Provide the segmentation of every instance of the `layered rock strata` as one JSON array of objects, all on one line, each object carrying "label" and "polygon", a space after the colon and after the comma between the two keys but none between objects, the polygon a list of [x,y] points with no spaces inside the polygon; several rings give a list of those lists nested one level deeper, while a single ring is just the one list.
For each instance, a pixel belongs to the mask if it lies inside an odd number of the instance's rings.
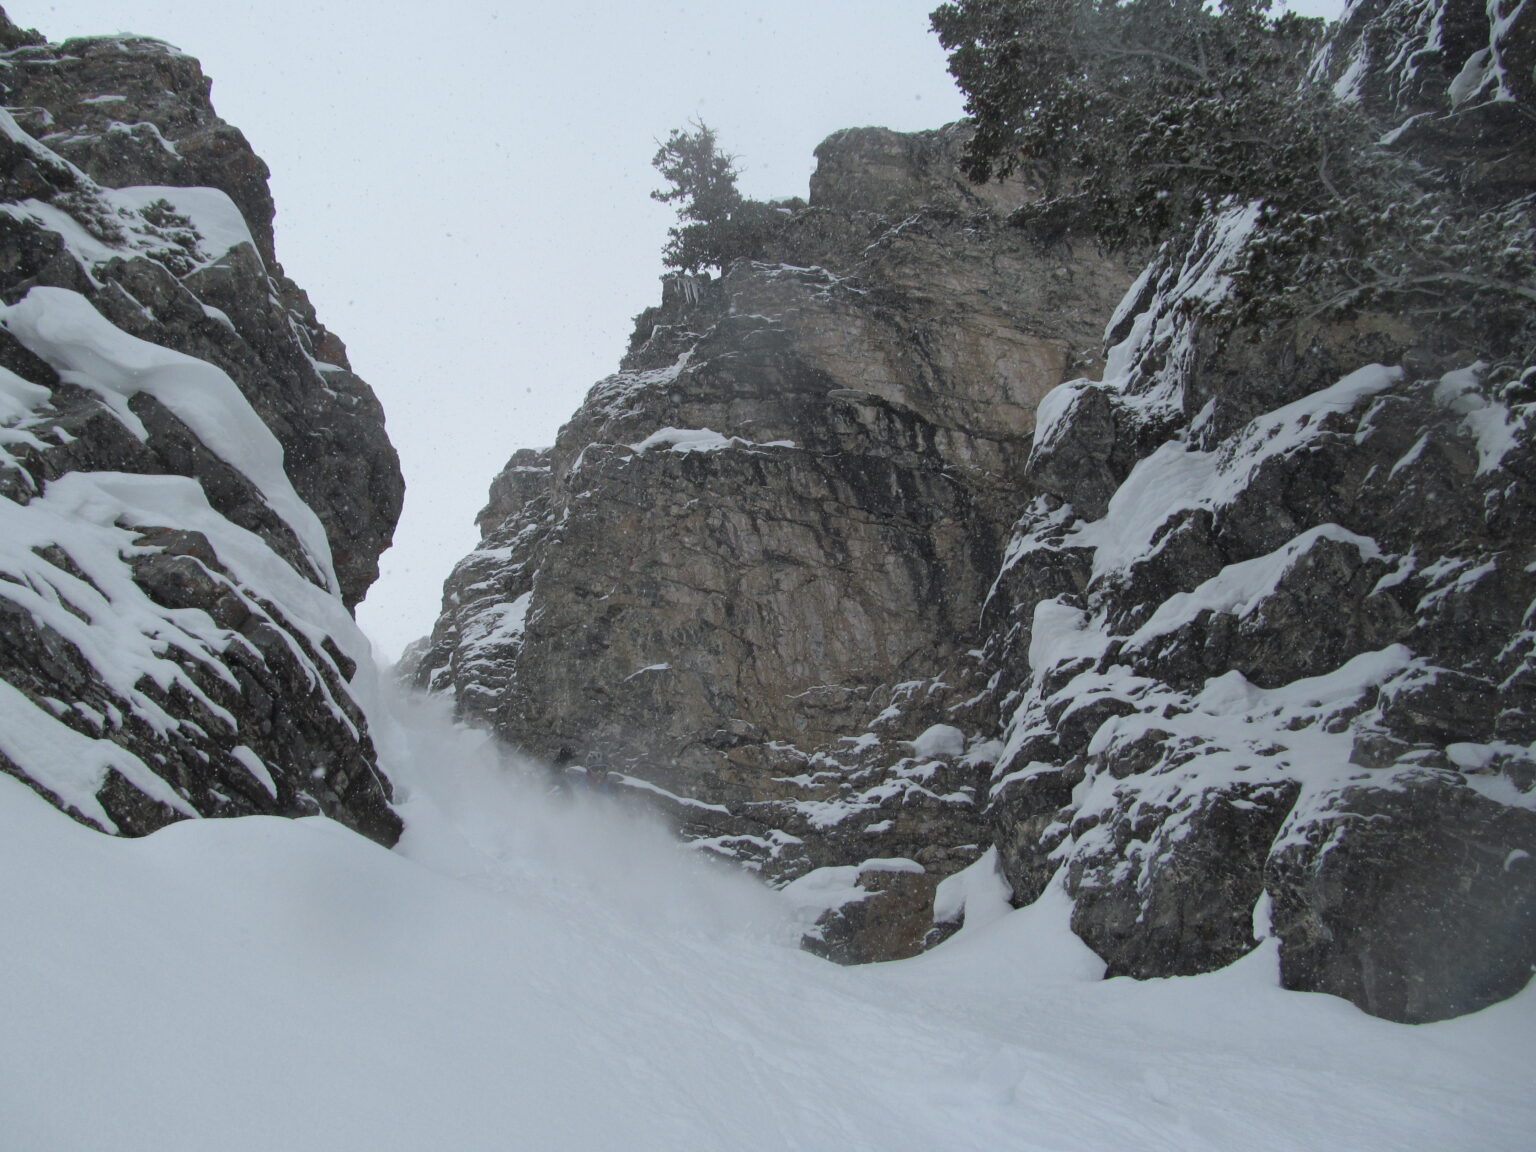
[{"label": "layered rock strata", "polygon": [[160,41],[122,35],[50,44],[0,18],[0,401],[0,693],[0,765],[83,822],[132,835],[190,815],[326,813],[388,843],[399,833],[351,678],[371,657],[348,612],[372,583],[397,518],[404,487],[376,399],[274,258],[267,172],[239,132],[216,117],[198,62]]}]

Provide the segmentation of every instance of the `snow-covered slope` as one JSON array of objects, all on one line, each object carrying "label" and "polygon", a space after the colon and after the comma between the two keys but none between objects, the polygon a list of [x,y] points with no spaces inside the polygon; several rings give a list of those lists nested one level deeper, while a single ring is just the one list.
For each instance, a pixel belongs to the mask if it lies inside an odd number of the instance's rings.
[{"label": "snow-covered slope", "polygon": [[1527,1147],[1536,1114],[1522,1074],[1536,1054],[1531,995],[1461,1020],[1414,1028],[1375,1020],[1332,997],[1298,997],[1275,988],[1273,944],[1220,974],[1145,983],[1099,979],[1103,965],[1068,931],[1066,897],[1054,891],[1032,908],[982,918],[930,955],[893,964],[840,969],[795,949],[791,911],[762,886],[717,871],[627,814],[545,797],[543,772],[502,763],[479,737],[397,705],[410,719],[388,741],[409,832],[391,854],[323,819],[183,822],[133,842],[102,837],[64,821],[13,781],[0,780],[0,865],[15,882],[1,892],[0,1105],[8,1145],[31,1152],[244,1150],[628,1149],[981,1150],[1120,1152],[1124,1149],[1396,1152],[1458,1148],[1511,1152]]}]

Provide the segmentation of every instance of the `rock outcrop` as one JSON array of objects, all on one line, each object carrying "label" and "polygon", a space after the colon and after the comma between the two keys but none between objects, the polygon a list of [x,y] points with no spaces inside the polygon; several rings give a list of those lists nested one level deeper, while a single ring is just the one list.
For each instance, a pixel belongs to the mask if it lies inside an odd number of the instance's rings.
[{"label": "rock outcrop", "polygon": [[[549,761],[578,768],[594,786],[638,789],[669,808],[689,834],[783,882],[813,869],[909,855],[930,871],[908,930],[916,944],[929,930],[933,884],[979,856],[976,818],[987,753],[971,756],[945,707],[958,683],[980,690],[980,611],[1000,562],[1040,398],[1098,361],[1102,323],[1134,274],[1127,260],[1090,251],[1044,253],[1006,226],[957,176],[955,130],[910,137],[869,129],[842,133],[825,143],[810,205],[784,229],[773,262],[737,262],[723,278],[669,278],[661,306],[641,316],[622,372],[598,384],[551,450],[514,455],[479,520],[485,539],[449,580],[445,614],[416,668],[422,684],[455,692],[460,709]],[[875,195],[855,178],[878,158]]]},{"label": "rock outcrop", "polygon": [[404,486],[375,396],[349,369],[344,348],[275,261],[267,171],[240,133],[215,115],[198,62],[160,41],[122,35],[52,44],[0,18],[0,404],[0,765],[83,822],[133,835],[190,815],[325,813],[388,843],[400,832],[351,680],[370,655],[347,610],[367,592],[398,515]]},{"label": "rock outcrop", "polygon": [[[480,519],[484,542],[449,578],[440,624],[413,657],[416,680],[589,786],[626,791],[669,812],[683,835],[825,908],[806,946],[847,962],[906,956],[945,937],[964,914],[955,895],[997,870],[1020,906],[1059,883],[1073,900],[1073,927],[1115,974],[1150,977],[1210,971],[1275,938],[1285,986],[1334,993],[1391,1020],[1426,1021],[1472,1010],[1523,988],[1536,958],[1536,462],[1531,444],[1533,353],[1508,332],[1415,321],[1368,305],[1270,319],[1235,297],[1233,276],[1267,225],[1258,205],[1222,204],[1155,255],[1039,247],[1003,220],[1032,194],[1026,184],[970,189],[955,171],[960,128],[907,136],[861,128],[823,144],[811,197],[760,262],[737,261],[719,278],[668,278],[660,306],[642,315],[622,371],[597,385],[551,449],[514,455]],[[1455,42],[1378,63],[1382,27],[1430,28],[1424,5],[1356,6],[1317,65],[1345,99],[1402,92],[1403,147],[1475,153],[1463,194],[1511,213],[1509,174],[1530,158],[1530,132],[1511,138],[1503,66],[1524,41],[1494,9],[1454,11]],[[1388,67],[1421,69],[1411,86],[1371,78]]]},{"label": "rock outcrop", "polygon": [[[1348,331],[1294,328],[1264,348],[1291,372],[1234,371],[1228,355],[1252,355],[1212,308],[1190,295],[1241,248],[1253,218],[1234,208],[1180,261],[1159,265],[1128,313],[1109,376],[1062,389],[1040,426],[1032,475],[1054,478],[1019,521],[993,603],[988,654],[1013,698],[987,812],[1016,899],[1032,899],[1058,871],[1075,900],[1074,929],[1120,974],[1151,976],[1204,971],[1232,961],[1270,933],[1278,937],[1285,984],[1336,993],[1390,1019],[1427,1020],[1472,1009],[1524,986],[1536,941],[1530,858],[1536,849],[1529,670],[1532,538],[1528,407],[1518,390],[1488,382],[1480,361],[1453,369],[1384,318],[1362,318]],[[1106,439],[1099,420],[1142,448],[1109,496],[1049,462],[1077,456]]]}]

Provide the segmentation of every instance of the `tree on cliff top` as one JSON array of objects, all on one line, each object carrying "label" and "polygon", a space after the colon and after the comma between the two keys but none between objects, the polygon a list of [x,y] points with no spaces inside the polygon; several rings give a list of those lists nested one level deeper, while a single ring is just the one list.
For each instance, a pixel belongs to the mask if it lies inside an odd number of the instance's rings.
[{"label": "tree on cliff top", "polygon": [[733,259],[758,257],[784,217],[786,206],[744,198],[737,187],[736,157],[721,150],[714,129],[700,121],[692,121],[690,129],[674,129],[664,142],[660,142],[652,163],[671,186],[651,193],[653,200],[676,204],[680,223],[669,230],[662,260],[668,267],[691,273],[711,266],[724,269]]},{"label": "tree on cliff top", "polygon": [[976,129],[965,158],[966,173],[978,182],[1022,168],[1042,184],[1047,197],[1033,212],[1041,224],[1088,220],[1093,231],[1112,239],[1152,239],[1226,196],[1298,205],[1324,194],[1340,139],[1352,136],[1349,111],[1320,116],[1321,102],[1305,90],[1306,66],[1324,31],[1323,21],[1270,13],[1270,0],[1227,0],[1218,13],[1197,0],[959,0],[939,6],[931,18]]},{"label": "tree on cliff top", "polygon": [[1225,0],[1218,11],[1201,0],[950,0],[930,16],[976,128],[963,165],[977,182],[1023,170],[1045,191],[1013,219],[1045,240],[1075,231],[1111,243],[1161,241],[1193,226],[1223,202],[1258,202],[1264,223],[1246,247],[1238,279],[1244,308],[1269,320],[1365,307],[1433,320],[1487,360],[1536,358],[1535,196],[1492,203],[1463,193],[1467,165],[1457,152],[1399,140],[1399,115],[1386,119],[1366,101],[1339,97],[1311,68],[1328,30],[1322,21],[1272,13],[1271,0]]}]

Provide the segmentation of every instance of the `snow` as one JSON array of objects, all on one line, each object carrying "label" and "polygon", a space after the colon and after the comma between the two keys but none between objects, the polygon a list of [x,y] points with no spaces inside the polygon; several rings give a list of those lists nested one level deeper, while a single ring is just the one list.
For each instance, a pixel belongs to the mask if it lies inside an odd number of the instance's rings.
[{"label": "snow", "polygon": [[[793,902],[717,868],[600,804],[559,801],[480,736],[398,706],[393,747],[408,833],[392,854],[324,819],[189,821],[130,842],[76,827],[11,778],[0,778],[0,857],[10,882],[2,892],[0,1100],[9,1146],[45,1152],[109,1145],[120,1152],[311,1150],[692,1148],[884,1150],[1293,1150],[1346,1146],[1356,1152],[1462,1147],[1498,1152],[1526,1148],[1536,1114],[1523,1074],[1536,1052],[1536,997],[1530,993],[1465,1019],[1411,1028],[1366,1017],[1338,999],[1279,991],[1272,943],[1222,973],[1141,983],[1100,979],[1104,966],[1067,930],[1068,898],[1055,888],[1029,909],[981,914],[982,894],[968,895],[965,928],[936,950],[908,962],[842,969],[795,950]],[[850,876],[820,875],[823,897],[846,889]]]},{"label": "snow", "polygon": [[[1179,411],[1184,374],[1195,358],[1194,338],[1198,317],[1220,305],[1231,287],[1232,274],[1261,216],[1262,202],[1243,203],[1231,203],[1212,215],[1179,264],[1173,262],[1168,248],[1148,264],[1120,301],[1106,329],[1106,342],[1130,320],[1128,332],[1107,350],[1102,381],[1078,380],[1065,382],[1047,394],[1038,406],[1033,442],[1036,453],[1052,448],[1069,424],[1071,413],[1082,394],[1094,390],[1109,394],[1114,403],[1148,420]],[[1167,445],[1151,458],[1142,460],[1137,469],[1152,468],[1139,478],[1145,482],[1165,479],[1154,470],[1204,464],[1196,452],[1183,462],[1173,458],[1183,450],[1177,445]],[[1113,538],[1113,529],[1107,526],[1103,534]]]},{"label": "snow", "polygon": [[41,201],[27,200],[0,205],[0,211],[16,220],[33,222],[60,236],[66,248],[75,258],[94,284],[100,284],[90,273],[94,265],[122,254],[89,233],[74,217]]},{"label": "snow", "polygon": [[[0,564],[6,599],[79,653],[89,670],[124,708],[154,731],[168,735],[182,724],[164,709],[150,690],[185,693],[198,701],[231,734],[238,732],[238,719],[213,702],[178,661],[194,661],[211,674],[235,683],[220,656],[243,638],[220,627],[202,610],[166,608],[152,600],[134,580],[130,559],[145,552],[135,526],[167,525],[203,534],[234,581],[230,591],[259,613],[254,597],[280,605],[290,627],[308,641],[309,652],[285,632],[286,643],[325,707],[345,728],[353,725],[328,684],[343,679],[332,665],[323,676],[315,661],[329,661],[324,645],[328,639],[365,672],[357,687],[362,703],[370,702],[371,649],[338,598],[301,577],[257,536],[230,523],[209,506],[201,488],[188,477],[73,472],[49,483],[45,491],[25,505],[0,500]],[[188,816],[194,814],[188,803],[140,760],[103,738],[84,735],[36,707],[7,684],[0,698],[0,751],[63,801],[104,827],[112,827],[94,796],[111,768],[140,790]],[[107,738],[124,717],[80,712]],[[55,547],[71,558],[73,571],[55,565],[46,556]],[[263,772],[254,758],[243,761],[260,781]]]},{"label": "snow", "polygon": [[1095,382],[1086,380],[1068,381],[1051,389],[1040,401],[1036,409],[1032,443],[1036,450],[1051,447],[1064,433],[1070,424],[1069,417],[1083,391],[1095,386]]},{"label": "snow", "polygon": [[640,668],[626,676],[621,683],[625,683],[647,673],[655,672],[670,671],[672,667],[670,663],[663,662],[649,665]]},{"label": "snow", "polygon": [[1087,614],[1057,599],[1038,602],[1034,611],[1028,660],[1037,681],[1043,672],[1064,660],[1081,657],[1096,657],[1107,647],[1108,637],[1093,627]]},{"label": "snow", "polygon": [[1177,512],[1202,504],[1213,491],[1218,475],[1215,454],[1193,450],[1178,442],[1168,442],[1136,464],[1129,476],[1112,497],[1105,517],[1082,525],[1070,537],[1071,543],[1095,548],[1093,569],[1095,576],[1122,569],[1151,552],[1151,540],[1163,523]]},{"label": "snow", "polygon": [[1446,557],[1423,568],[1421,574],[1433,587],[1418,601],[1415,611],[1421,614],[1429,612],[1437,603],[1454,594],[1466,592],[1484,578],[1495,573],[1498,567],[1492,557],[1476,565],[1471,558]]},{"label": "snow", "polygon": [[7,368],[0,367],[0,421],[9,424],[30,416],[38,407],[51,399],[51,391],[46,387],[29,382]]},{"label": "snow", "polygon": [[1232,614],[1242,618],[1256,611],[1277,589],[1279,583],[1299,559],[1307,555],[1319,541],[1328,540],[1352,545],[1364,559],[1381,558],[1382,554],[1375,541],[1333,524],[1324,524],[1301,533],[1275,552],[1249,560],[1229,565],[1188,593],[1176,593],[1163,602],[1148,620],[1126,640],[1126,648],[1133,649],[1143,647],[1151,640],[1176,630],[1206,611]]},{"label": "snow", "polygon": [[1468,413],[1464,418],[1464,426],[1476,440],[1479,454],[1478,475],[1484,475],[1499,467],[1506,455],[1520,444],[1525,421],[1513,415],[1507,407],[1501,404],[1491,403],[1484,407]]},{"label": "snow", "polygon": [[815,926],[818,919],[827,912],[869,899],[875,891],[859,886],[858,879],[864,873],[898,873],[923,874],[927,871],[920,863],[904,858],[871,858],[857,865],[826,866],[815,868],[786,884],[775,894],[797,935],[816,932]]},{"label": "snow", "polygon": [[[1235,669],[1209,679],[1189,693],[1135,674],[1124,664],[1090,665],[1044,700],[1036,692],[1019,703],[1007,727],[1007,742],[994,770],[990,793],[995,796],[1011,783],[1059,770],[1057,765],[1033,761],[1018,767],[1014,759],[1031,738],[1068,722],[1077,711],[1111,699],[1131,710],[1100,722],[1087,746],[1088,772],[1074,790],[1072,802],[1082,834],[1065,837],[1056,851],[1060,860],[1112,861],[1114,870],[1130,877],[1155,864],[1165,844],[1180,839],[1189,820],[1215,796],[1230,804],[1232,788],[1301,785],[1274,849],[1307,835],[1363,770],[1352,762],[1353,728],[1349,724],[1373,698],[1388,698],[1437,673],[1403,645],[1357,655],[1333,671],[1273,688],[1260,688]],[[1173,597],[1135,638],[1145,641],[1211,605],[1246,611],[1250,594],[1262,594],[1280,575],[1287,556],[1301,554],[1295,542],[1250,565],[1234,565],[1192,593]],[[1061,661],[1100,654],[1111,640],[1105,620],[1056,601],[1037,606],[1030,656],[1036,684]],[[1124,783],[1114,775],[1120,752],[1150,735],[1181,753],[1155,774]],[[1115,842],[1112,816],[1128,804],[1165,814],[1152,841]],[[1509,804],[1530,804],[1503,775],[1469,777],[1468,784]],[[1304,547],[1317,538],[1341,539],[1370,556],[1375,543],[1330,525],[1299,538]],[[1372,774],[1377,787],[1405,786],[1421,770],[1408,765]]]},{"label": "snow", "polygon": [[1360,98],[1360,89],[1361,83],[1368,70],[1368,62],[1363,53],[1357,53],[1333,86],[1334,97],[1343,102],[1358,102]]},{"label": "snow", "polygon": [[46,169],[57,169],[67,173],[74,186],[94,187],[94,183],[81,169],[41,144],[19,126],[10,112],[0,107],[0,133],[27,152]]},{"label": "snow", "polygon": [[482,658],[499,659],[498,651],[501,646],[519,641],[526,628],[527,616],[532,600],[532,593],[528,590],[509,602],[493,605],[479,613],[464,625],[461,646],[464,660],[473,660]]},{"label": "snow", "polygon": [[29,199],[0,206],[0,210],[17,220],[30,221],[59,236],[91,283],[101,286],[94,273],[95,266],[115,258],[163,256],[174,247],[166,232],[186,237],[185,229],[166,229],[150,224],[142,215],[147,209],[165,203],[172,212],[187,219],[195,233],[190,252],[179,245],[173,245],[178,254],[191,260],[191,271],[216,262],[240,243],[255,245],[244,218],[227,194],[218,189],[147,186],[107,189],[90,186],[105,218],[122,231],[122,240],[110,243],[89,232],[73,215],[41,200]]},{"label": "snow", "polygon": [[983,765],[993,765],[999,760],[1003,752],[1004,746],[1002,741],[994,739],[977,742],[961,759],[962,764],[969,767],[975,767]]},{"label": "snow", "polygon": [[1142,299],[1157,270],[1157,263],[1149,260],[1131,286],[1123,295],[1106,326],[1105,333],[1105,344],[1110,339],[1110,335],[1131,315],[1131,311]]},{"label": "snow", "polygon": [[174,156],[181,156],[177,146],[165,138],[157,125],[149,121],[136,121],[131,123],[113,120],[106,125],[106,133],[133,136],[141,129],[147,131],[164,151]]},{"label": "snow", "polygon": [[1256,418],[1239,435],[1233,453],[1235,460],[1246,460],[1256,464],[1259,460],[1293,451],[1319,432],[1323,421],[1331,414],[1348,412],[1362,402],[1395,385],[1404,378],[1403,368],[1377,364],[1368,364],[1347,374],[1334,384]]},{"label": "snow", "polygon": [[1153,539],[1168,520],[1182,511],[1198,507],[1222,508],[1246,489],[1255,470],[1267,459],[1297,451],[1325,431],[1327,415],[1346,411],[1398,383],[1404,376],[1401,368],[1372,364],[1350,373],[1332,385],[1254,419],[1217,452],[1200,451],[1178,441],[1167,441],[1138,462],[1112,497],[1104,518],[1077,525],[1065,540],[1068,545],[1094,547],[1093,573],[1097,579],[1120,571],[1154,552]]},{"label": "snow", "polygon": [[24,766],[31,778],[57,796],[65,804],[109,831],[118,829],[95,797],[109,770],[115,769],[139,790],[191,816],[192,809],[137,757],[109,740],[89,737],[67,726],[38,707],[5,680],[0,680],[0,753],[13,763]]},{"label": "snow", "polygon": [[45,425],[48,419],[37,411],[51,401],[51,390],[25,380],[10,370],[0,366],[0,467],[15,467],[25,475],[29,486],[36,487],[36,480],[19,465],[6,446],[19,445],[36,449],[45,449],[47,445],[32,429]]},{"label": "snow", "polygon": [[856,884],[860,869],[855,865],[817,867],[784,885],[777,893],[800,931],[808,931],[825,912],[867,899],[872,893]]},{"label": "snow", "polygon": [[593,386],[588,394],[586,404],[615,419],[637,411],[639,398],[648,390],[664,388],[673,383],[687,367],[692,355],[692,348],[682,353],[674,363],[663,368],[640,371],[622,372],[608,376]]},{"label": "snow", "polygon": [[1424,450],[1429,445],[1429,437],[1427,433],[1420,437],[1408,451],[1394,463],[1389,473],[1389,479],[1394,478],[1400,471],[1413,465],[1420,459]]},{"label": "snow", "polygon": [[[135,582],[124,557],[137,551],[137,532],[117,526],[119,521],[149,525],[174,518],[132,515],[147,505],[193,507],[203,494],[194,482],[180,478],[73,473],[51,483],[44,495],[24,505],[0,501],[0,572],[7,574],[6,598],[78,651],[104,685],[134,708],[140,718],[163,735],[177,724],[141,687],[147,682],[169,692],[173,685],[202,700],[209,709],[219,712],[167,652],[171,646],[205,664],[218,675],[223,667],[212,657],[233,639],[203,613],[165,609],[151,600]],[[43,553],[56,546],[71,558],[80,576],[51,563]]]},{"label": "snow", "polygon": [[132,186],[118,189],[101,189],[101,195],[114,206],[137,215],[164,202],[175,214],[186,218],[198,235],[198,267],[214,263],[238,245],[245,244],[255,247],[254,240],[242,213],[228,194],[219,189],[204,187]]},{"label": "snow", "polygon": [[[79,169],[23,131],[10,113],[0,108],[0,132],[27,152],[42,168],[66,174],[75,196],[68,212],[36,198],[0,205],[0,211],[18,220],[29,220],[58,235],[92,284],[102,284],[94,275],[95,266],[111,259],[143,257],[163,261],[173,255],[184,273],[215,263],[235,246],[255,243],[242,213],[225,191],[207,187],[141,186],[110,188],[99,185]],[[170,155],[180,154],[153,123],[126,124],[114,121],[107,126],[107,133],[131,134],[137,129],[147,129]],[[103,235],[94,235],[76,217],[94,218]],[[167,209],[191,228],[158,217],[157,212]],[[82,102],[105,103],[120,101],[124,97],[107,95]]]},{"label": "snow", "polygon": [[[1189,249],[1181,265],[1164,267],[1149,298],[1153,272],[1139,279],[1117,309],[1108,331],[1122,324],[1129,310],[1147,298],[1147,306],[1136,316],[1126,337],[1107,351],[1103,383],[1125,403],[1150,414],[1177,407],[1184,369],[1193,361],[1195,317],[1220,303],[1229,289],[1232,272],[1260,217],[1261,203],[1256,201],[1245,204],[1231,204],[1213,215]],[[1161,367],[1145,378],[1141,365],[1161,363]],[[1150,267],[1160,268],[1161,260]]]},{"label": "snow", "polygon": [[965,752],[965,738],[962,731],[952,725],[935,723],[910,742],[915,756],[926,761],[940,757],[960,757]]},{"label": "snow", "polygon": [[[171,652],[227,677],[218,656],[240,639],[200,612],[158,606],[130,579],[139,526],[168,525],[204,533],[242,598],[272,601],[312,651],[288,641],[321,693],[327,639],[359,666],[353,685],[394,782],[407,831],[392,853],[324,819],[188,821],[131,842],[76,826],[11,777],[0,772],[0,1020],[0,1108],[7,1146],[45,1152],[109,1145],[114,1149],[662,1149],[1107,1149],[1526,1148],[1536,1116],[1524,1074],[1536,1053],[1536,992],[1457,1021],[1411,1028],[1367,1018],[1342,1001],[1279,991],[1274,942],[1219,974],[1139,983],[1102,980],[1104,966],[1069,930],[1070,901],[1056,884],[1029,909],[1012,910],[995,849],[937,886],[938,920],[964,925],[950,941],[913,961],[842,970],[796,950],[798,935],[827,909],[868,897],[860,873],[926,871],[905,857],[814,869],[775,893],[724,869],[603,796],[554,797],[546,775],[446,719],[443,704],[396,697],[380,683],[366,643],[337,597],[324,531],[287,482],[280,447],[222,371],[121,333],[75,293],[41,287],[0,313],[10,333],[144,434],[127,400],[149,391],[252,482],[310,552],[324,589],[212,509],[186,477],[68,474],[25,505],[0,502],[0,563],[8,598],[75,647],[126,708],[163,733],[176,727],[145,686],[202,694]],[[1234,672],[1102,725],[1093,752],[1156,724],[1223,743],[1146,791],[1152,804],[1256,768],[1306,778],[1305,814],[1348,773],[1347,736],[1323,730],[1329,711],[1425,670],[1401,646],[1361,656],[1330,675],[1264,690]],[[1220,503],[1258,462],[1318,435],[1324,417],[1392,385],[1401,373],[1375,365],[1252,425],[1226,453],[1168,444],[1140,464],[1100,522],[1075,528],[1102,575],[1141,557],[1172,510]],[[54,700],[40,705],[0,680],[0,753],[84,816],[112,828],[95,795],[109,770],[184,814],[187,802],[137,758],[103,737],[124,717]],[[1326,537],[1378,556],[1374,542],[1327,524],[1170,600],[1131,640],[1151,638],[1201,610],[1250,612],[1306,548]],[[207,189],[96,189],[112,210],[137,217],[163,199],[198,231],[193,260],[205,263],[252,239],[227,196]],[[964,732],[940,723],[919,734],[891,782],[856,799],[798,806],[820,828],[921,789],[935,758],[964,754]],[[1036,609],[1029,656],[1035,671],[1107,648],[1103,621],[1054,600]],[[1213,302],[1253,220],[1251,206],[1224,214],[1211,247],[1160,287],[1162,295]],[[1476,377],[1448,375],[1443,393],[1492,468],[1518,434],[1507,409],[1474,393]],[[83,267],[161,242],[148,233],[115,247],[38,201],[3,208],[57,231]],[[37,437],[50,392],[0,369],[0,444]],[[1111,356],[1107,384],[1120,389],[1146,340],[1177,342],[1176,319],[1153,306]],[[634,452],[777,448],[704,429],[662,429],[630,447]],[[527,593],[483,614],[479,643],[516,643],[526,625]],[[1140,700],[1151,688],[1114,668],[1073,682],[1082,702],[1113,692]],[[670,368],[606,380],[615,407],[685,370],[686,357]],[[1050,444],[1083,382],[1048,396],[1035,437]],[[1081,811],[1112,803],[1116,782],[1105,774],[1080,786]],[[614,783],[721,815],[729,811],[617,774]],[[271,770],[246,744],[231,753],[275,797]],[[1505,749],[1455,744],[1454,761],[1475,771]],[[1445,568],[1443,588],[1468,587],[1485,568]],[[987,741],[966,759],[1009,765],[1003,744]],[[0,112],[0,131],[37,152],[39,147]],[[58,545],[80,574],[45,558]],[[62,723],[71,710],[101,737]]]},{"label": "snow", "polygon": [[292,528],[328,588],[337,588],[328,541],[318,517],[298,496],[284,471],[283,448],[227,374],[212,364],[134,337],[113,326],[80,294],[60,288],[34,287],[16,304],[0,307],[0,323],[31,351],[49,363],[65,382],[88,388],[102,398],[127,428],[143,439],[148,434],[127,403],[135,393],[148,392],[174,413],[214,452],[245,475],[257,487],[268,506]]},{"label": "snow", "polygon": [[268,767],[253,750],[246,746],[240,745],[231,749],[231,755],[242,764],[265,789],[271,797],[276,798],[278,794],[277,786]]},{"label": "snow", "polygon": [[767,448],[794,448],[798,445],[793,441],[783,440],[760,443],[750,441],[734,436],[726,436],[707,428],[699,429],[681,429],[673,427],[665,427],[629,447],[635,452],[643,453],[651,449],[664,447],[675,453],[710,452],[737,447],[756,449]]},{"label": "snow", "polygon": [[[1274,718],[1279,729],[1301,735],[1313,715],[1355,701],[1367,690],[1382,685],[1417,666],[1411,650],[1400,644],[1356,656],[1328,673],[1296,680],[1274,689],[1254,687],[1241,673],[1234,670],[1208,680],[1195,698],[1196,705],[1212,717],[1224,717],[1244,725],[1253,725],[1259,717]],[[1311,732],[1314,737],[1341,736],[1348,742],[1347,734]]]},{"label": "snow", "polygon": [[[886,777],[864,791],[841,795],[828,799],[788,800],[783,806],[796,813],[816,830],[832,828],[855,816],[887,810],[915,798],[970,806],[974,799],[969,790],[940,795],[924,785],[941,765],[940,761],[925,762],[906,757],[894,766]],[[849,768],[824,753],[818,753],[810,762],[833,770],[833,777],[848,773]],[[815,777],[802,776],[797,778],[780,778],[805,785],[815,785]]]},{"label": "snow", "polygon": [[1462,427],[1476,442],[1479,460],[1477,474],[1481,476],[1499,467],[1507,453],[1519,445],[1526,421],[1524,417],[1516,414],[1506,405],[1479,392],[1478,387],[1487,366],[1484,362],[1477,362],[1467,367],[1447,373],[1440,378],[1434,393],[1436,402],[1463,416]]},{"label": "snow", "polygon": [[643,779],[613,772],[609,778],[620,786],[657,795],[677,805],[726,815],[730,815],[730,810],[723,805],[711,804],[678,794]]},{"label": "snow", "polygon": [[1489,29],[1487,46],[1472,53],[1465,61],[1461,70],[1448,86],[1447,91],[1452,107],[1457,109],[1471,101],[1480,98],[1490,102],[1515,102],[1517,98],[1509,80],[1505,56],[1513,46],[1509,34],[1515,27],[1526,0],[1487,0],[1485,7]]},{"label": "snow", "polygon": [[997,849],[994,845],[972,864],[941,881],[935,894],[934,917],[935,924],[951,924],[964,918],[964,927],[974,931],[1012,912],[1011,889],[1001,872]]}]

